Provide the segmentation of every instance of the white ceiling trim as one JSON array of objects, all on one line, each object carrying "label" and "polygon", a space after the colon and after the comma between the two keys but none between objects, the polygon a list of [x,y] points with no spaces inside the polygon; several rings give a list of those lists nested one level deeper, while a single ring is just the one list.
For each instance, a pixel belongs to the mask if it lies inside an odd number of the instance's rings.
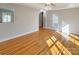
[{"label": "white ceiling trim", "polygon": [[[57,6],[56,7],[52,6],[52,10],[57,10],[66,9],[79,7],[79,3],[53,3]],[[32,8],[39,9],[44,9],[45,5],[45,3],[19,3],[19,5],[27,6]]]}]

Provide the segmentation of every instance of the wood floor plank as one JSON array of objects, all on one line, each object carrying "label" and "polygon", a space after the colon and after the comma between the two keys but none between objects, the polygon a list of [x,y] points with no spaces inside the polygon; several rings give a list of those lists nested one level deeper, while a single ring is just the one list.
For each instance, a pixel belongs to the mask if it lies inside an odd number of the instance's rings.
[{"label": "wood floor plank", "polygon": [[75,37],[71,37],[70,34],[68,37],[64,37],[62,33],[58,32],[57,32],[54,30],[40,28],[40,30],[36,32],[26,35],[19,37],[9,40],[2,42],[0,42],[0,54],[3,55],[56,55],[60,54],[65,55],[75,54],[78,55],[79,53],[79,47],[78,43],[79,43],[78,39],[79,39],[77,36],[73,35],[71,35]]}]

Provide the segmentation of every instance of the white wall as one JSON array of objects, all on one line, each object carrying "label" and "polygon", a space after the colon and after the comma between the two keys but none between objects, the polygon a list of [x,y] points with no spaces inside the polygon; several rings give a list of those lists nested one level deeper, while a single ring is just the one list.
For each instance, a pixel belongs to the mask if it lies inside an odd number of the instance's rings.
[{"label": "white wall", "polygon": [[18,35],[27,34],[33,32],[40,30],[38,28],[39,24],[38,20],[39,22],[39,17],[38,19],[39,15],[38,13],[40,12],[37,10],[29,7],[25,7],[17,4],[0,4],[0,8],[11,8],[15,10],[15,16],[14,23],[0,23],[0,41],[4,41],[10,38],[16,37]]},{"label": "white wall", "polygon": [[67,24],[69,24],[69,28],[70,30],[69,29],[70,33],[79,33],[79,25],[78,27],[79,23],[79,8],[76,8],[74,9],[62,10],[62,20]]},{"label": "white wall", "polygon": [[[70,33],[79,33],[79,25],[78,27],[79,23],[79,8],[74,8],[70,9],[66,9],[60,10],[50,11],[46,12],[48,13],[48,20],[47,18],[48,22],[48,27],[52,27],[50,28],[54,29],[51,25],[53,24],[50,22],[54,22],[52,20],[52,16],[53,14],[57,14],[59,18],[60,31],[62,27],[62,26],[66,24],[69,24],[69,29]],[[62,24],[62,20],[64,23],[65,24]]]},{"label": "white wall", "polygon": [[60,25],[61,21],[62,16],[61,18],[61,12],[59,11],[47,11],[47,28],[51,29],[55,29],[56,30],[53,26],[53,14],[57,15],[59,19],[58,18],[59,22],[59,26],[60,26],[59,30],[62,30],[60,29],[61,27],[61,23]]}]

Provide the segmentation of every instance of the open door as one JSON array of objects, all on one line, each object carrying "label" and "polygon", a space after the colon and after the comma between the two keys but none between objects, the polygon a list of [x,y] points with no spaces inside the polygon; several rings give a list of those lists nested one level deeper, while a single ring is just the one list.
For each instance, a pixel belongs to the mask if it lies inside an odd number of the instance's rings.
[{"label": "open door", "polygon": [[39,17],[39,28],[43,28],[43,12],[40,12]]}]

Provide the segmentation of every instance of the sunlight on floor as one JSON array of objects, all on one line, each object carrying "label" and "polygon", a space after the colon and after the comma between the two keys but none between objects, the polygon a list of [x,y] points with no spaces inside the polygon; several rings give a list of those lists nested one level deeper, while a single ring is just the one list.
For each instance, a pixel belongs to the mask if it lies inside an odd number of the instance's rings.
[{"label": "sunlight on floor", "polygon": [[49,39],[46,41],[49,47],[53,44],[52,40],[50,39]]},{"label": "sunlight on floor", "polygon": [[59,51],[55,45],[50,48],[50,49],[52,53],[52,54],[56,55],[57,53],[58,55],[60,51]]},{"label": "sunlight on floor", "polygon": [[72,53],[68,51],[66,47],[65,48],[63,44],[60,43],[62,42],[57,41],[57,40],[53,35],[50,40],[49,38],[47,41],[47,45],[49,46],[49,50],[50,49],[52,54],[56,55],[57,53],[57,55],[60,54],[64,54],[65,55],[70,54]]},{"label": "sunlight on floor", "polygon": [[[53,45],[54,44],[51,39],[49,39],[47,40],[47,43],[50,49],[52,54],[58,54],[59,52],[55,45]],[[52,45],[53,45],[53,46]],[[51,47],[52,46],[52,47]]]},{"label": "sunlight on floor", "polygon": [[[78,41],[79,37],[76,36],[72,34],[71,33],[69,37],[69,35],[66,35],[60,32],[58,32],[58,33],[66,38],[66,40],[68,40],[72,42],[74,44],[78,45],[79,47],[79,39]],[[70,37],[71,35],[73,37]]]},{"label": "sunlight on floor", "polygon": [[70,41],[79,46],[79,41],[71,37],[69,37],[69,41]]},{"label": "sunlight on floor", "polygon": [[70,36],[72,36],[74,38],[79,39],[79,37],[73,34],[70,34]]},{"label": "sunlight on floor", "polygon": [[56,43],[59,48],[63,54],[71,54],[71,52],[69,52],[67,48],[63,46],[65,45],[61,44],[59,41]]}]

